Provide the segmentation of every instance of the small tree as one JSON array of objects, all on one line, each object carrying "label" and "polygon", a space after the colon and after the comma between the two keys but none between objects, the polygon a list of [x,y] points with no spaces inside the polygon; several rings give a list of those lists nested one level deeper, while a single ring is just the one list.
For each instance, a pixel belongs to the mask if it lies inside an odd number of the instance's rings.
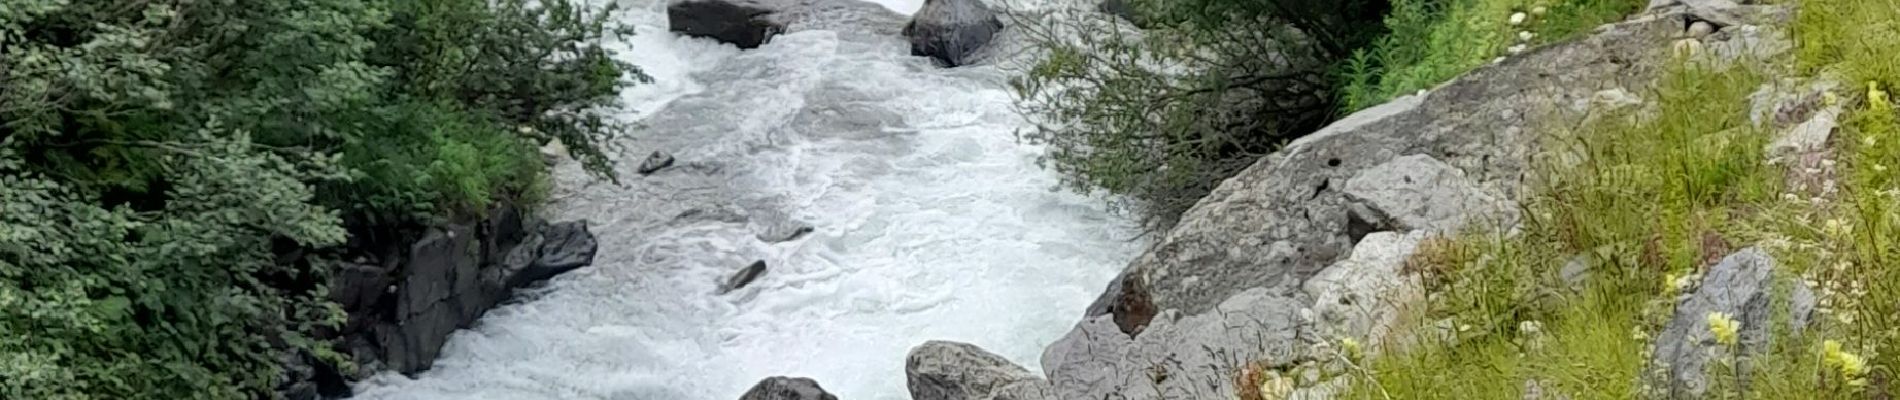
[{"label": "small tree", "polygon": [[1035,125],[1018,134],[1027,141],[1049,146],[1043,161],[1064,175],[1069,186],[1080,191],[1104,190],[1127,197],[1117,204],[1137,213],[1149,229],[1164,229],[1209,191],[1287,140],[1310,131],[1330,120],[1336,110],[1330,75],[1334,65],[1377,32],[1384,2],[1296,0],[1264,1],[1193,0],[1179,2],[1135,0],[1131,8],[1145,29],[1137,31],[1107,16],[1090,12],[1065,12],[1036,16],[1018,15],[1023,31],[1034,41],[1044,57],[1012,83],[1020,108]]}]

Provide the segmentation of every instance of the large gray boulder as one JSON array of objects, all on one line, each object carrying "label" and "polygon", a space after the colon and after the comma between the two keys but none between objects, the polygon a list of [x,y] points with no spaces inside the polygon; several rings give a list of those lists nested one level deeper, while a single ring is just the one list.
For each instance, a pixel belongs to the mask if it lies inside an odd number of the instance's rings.
[{"label": "large gray boulder", "polygon": [[1048,383],[1041,377],[1001,357],[971,344],[945,341],[929,341],[912,349],[907,358],[906,369],[908,386],[912,400],[1053,400]]},{"label": "large gray boulder", "polygon": [[1313,299],[1311,322],[1313,331],[1321,338],[1351,337],[1361,341],[1367,349],[1376,349],[1397,327],[1402,311],[1414,308],[1424,297],[1423,288],[1417,277],[1404,273],[1404,264],[1427,234],[1423,232],[1409,233],[1379,232],[1368,235],[1353,249],[1351,257],[1322,271],[1303,285],[1303,291]]},{"label": "large gray boulder", "polygon": [[[1726,257],[1709,270],[1697,289],[1677,306],[1674,316],[1657,337],[1651,365],[1665,377],[1671,398],[1702,398],[1709,386],[1706,375],[1712,356],[1723,354],[1737,356],[1760,354],[1772,347],[1776,307],[1785,309],[1789,329],[1798,332],[1806,327],[1814,310],[1814,295],[1803,284],[1786,284],[1786,297],[1777,299],[1774,259],[1758,248],[1751,247]],[[1709,314],[1719,312],[1727,315],[1741,325],[1733,353],[1717,344],[1709,328]],[[1737,371],[1745,379],[1749,369],[1744,357]]]},{"label": "large gray boulder", "polygon": [[809,378],[780,377],[767,378],[762,380],[742,396],[739,400],[839,400],[836,396],[825,391],[816,381]]},{"label": "large gray boulder", "polygon": [[1284,366],[1299,360],[1301,320],[1300,311],[1311,303],[1297,295],[1274,294],[1262,288],[1239,293],[1208,312],[1189,316],[1175,309],[1158,313],[1140,335],[1133,337],[1122,332],[1110,316],[1102,315],[1086,318],[1077,328],[1045,350],[1041,362],[1058,399],[1173,399],[1234,398],[1236,391],[1232,378],[1244,364],[1264,359]]},{"label": "large gray boulder", "polygon": [[1003,28],[995,13],[980,0],[926,0],[924,5],[913,17],[910,23],[904,27],[903,34],[910,39],[912,56],[929,56],[946,66],[953,67],[969,64],[977,50],[988,44],[994,35]]},{"label": "large gray boulder", "polygon": [[[1545,46],[1478,70],[1423,94],[1406,96],[1352,115],[1292,143],[1226,181],[1184,214],[1177,225],[1161,236],[1126,268],[1120,280],[1121,298],[1137,287],[1142,293],[1134,300],[1103,299],[1100,304],[1151,303],[1119,308],[1137,310],[1178,310],[1187,315],[1202,313],[1237,293],[1257,288],[1283,294],[1298,291],[1300,285],[1322,269],[1342,259],[1365,234],[1380,229],[1376,216],[1357,215],[1381,189],[1370,183],[1390,180],[1366,172],[1430,163],[1436,171],[1428,179],[1460,188],[1445,197],[1465,200],[1482,194],[1497,199],[1513,198],[1540,137],[1533,131],[1545,121],[1570,120],[1588,112],[1567,106],[1588,103],[1601,90],[1647,86],[1669,59],[1668,46],[1684,29],[1679,15],[1656,15],[1610,26],[1577,41]],[[1398,199],[1386,205],[1385,213],[1419,211],[1412,228],[1432,228],[1451,215]],[[1459,209],[1480,208],[1487,200],[1460,201]],[[1414,155],[1425,159],[1387,163]]]},{"label": "large gray boulder", "polygon": [[710,38],[745,49],[756,48],[768,42],[776,35],[812,29],[823,29],[855,34],[889,35],[896,33],[903,16],[871,2],[855,0],[678,0],[668,4],[667,13],[670,29],[687,36]]}]

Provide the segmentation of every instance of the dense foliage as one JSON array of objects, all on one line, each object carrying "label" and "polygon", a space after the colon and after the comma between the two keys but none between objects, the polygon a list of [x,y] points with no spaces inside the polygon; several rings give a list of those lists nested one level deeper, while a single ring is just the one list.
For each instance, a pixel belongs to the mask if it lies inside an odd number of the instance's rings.
[{"label": "dense foliage", "polygon": [[619,128],[588,110],[609,104],[620,86],[645,78],[600,48],[607,14],[564,0],[19,0],[0,5],[0,311],[0,398],[266,398],[278,377],[279,355],[292,350],[335,356],[308,334],[339,317],[324,298],[325,259],[352,232],[467,218],[500,201],[531,201],[546,171],[534,147],[547,139],[562,139],[593,171],[607,172],[600,145]]},{"label": "dense foliage", "polygon": [[1103,190],[1124,196],[1150,228],[1163,228],[1221,182],[1289,140],[1311,132],[1338,117],[1443,82],[1519,49],[1570,36],[1635,11],[1644,2],[1627,0],[1396,0],[1322,1],[1300,0],[1128,0],[1125,8],[1141,30],[1114,27],[1101,16],[1052,16],[1030,19],[1025,29],[1046,53],[1015,84],[1022,107],[1038,126],[1021,133],[1027,141],[1050,145],[1045,163],[1065,175],[1070,187],[1083,191]]},{"label": "dense foliage", "polygon": [[1019,134],[1027,141],[1049,145],[1045,163],[1064,174],[1072,188],[1084,191],[1099,189],[1125,196],[1149,228],[1163,228],[1216,185],[1288,139],[1313,130],[1330,119],[1336,110],[1330,75],[1332,66],[1379,32],[1384,1],[1226,0],[1161,1],[1135,0],[1128,5],[1144,30],[1137,32],[1117,26],[1102,15],[1057,15],[1026,19],[1023,29],[1045,52],[1045,57],[1012,84],[1022,107],[1037,125]]}]

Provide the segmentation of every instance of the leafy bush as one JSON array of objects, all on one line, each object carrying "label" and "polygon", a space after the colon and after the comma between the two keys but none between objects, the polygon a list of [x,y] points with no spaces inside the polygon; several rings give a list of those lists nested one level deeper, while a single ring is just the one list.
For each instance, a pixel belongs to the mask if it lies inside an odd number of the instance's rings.
[{"label": "leafy bush", "polygon": [[620,128],[590,110],[610,104],[621,86],[644,78],[601,48],[607,15],[566,0],[11,0],[0,8],[0,311],[0,398],[265,398],[279,381],[280,355],[307,351],[329,360],[337,357],[310,334],[341,321],[339,311],[324,298],[329,258],[344,252],[345,232],[400,229],[474,217],[498,201],[533,201],[546,173],[533,145],[553,137],[565,141],[594,172],[609,174],[600,146]]},{"label": "leafy bush", "polygon": [[1046,56],[1012,83],[1022,109],[1036,125],[1019,133],[1024,140],[1049,146],[1043,161],[1067,177],[1067,185],[1079,191],[1105,190],[1125,197],[1150,228],[1164,228],[1216,185],[1288,139],[1313,130],[1331,118],[1334,108],[1329,76],[1330,65],[1376,30],[1381,2],[1241,1],[1211,0],[1177,2],[1138,0],[1131,3],[1148,30],[1136,34],[1113,26],[1101,16],[1019,17],[1022,29],[1040,46]]},{"label": "leafy bush", "polygon": [[324,307],[303,307],[321,296],[321,291],[277,289],[264,280],[272,276],[301,275],[296,264],[277,263],[272,251],[272,241],[289,241],[302,246],[319,247],[340,244],[345,236],[334,213],[311,204],[312,190],[300,180],[314,178],[282,158],[256,150],[243,134],[209,129],[196,134],[196,143],[158,146],[169,183],[163,207],[149,210],[100,206],[98,198],[26,170],[12,148],[0,148],[0,310],[0,395],[9,399],[250,398],[276,384],[275,344],[309,342],[302,332],[330,321]]}]

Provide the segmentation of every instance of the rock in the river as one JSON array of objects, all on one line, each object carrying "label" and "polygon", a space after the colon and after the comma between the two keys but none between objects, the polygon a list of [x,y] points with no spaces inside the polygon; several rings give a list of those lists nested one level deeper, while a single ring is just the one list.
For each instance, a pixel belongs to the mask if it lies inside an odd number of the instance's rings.
[{"label": "rock in the river", "polygon": [[672,31],[695,37],[708,37],[746,49],[759,47],[771,37],[785,31],[785,23],[769,17],[776,9],[771,2],[759,0],[688,0],[671,3],[667,8],[668,21]]},{"label": "rock in the river", "polygon": [[673,165],[675,161],[674,156],[662,151],[655,151],[648,156],[637,169],[637,172],[643,175],[650,174]]},{"label": "rock in the river", "polygon": [[907,358],[906,370],[909,390],[913,400],[1053,400],[1048,383],[1041,377],[1001,357],[971,344],[945,341],[930,341],[912,349]]},{"label": "rock in the river", "polygon": [[748,285],[759,277],[766,273],[767,269],[767,265],[765,261],[759,260],[744,268],[727,279],[725,283],[721,285],[720,293],[726,293],[743,288]]},{"label": "rock in the river", "polygon": [[742,396],[739,400],[838,400],[837,397],[825,391],[815,380],[808,378],[797,378],[780,376],[763,379]]},{"label": "rock in the river", "polygon": [[929,56],[950,67],[968,64],[973,54],[989,42],[994,34],[1004,27],[995,14],[980,0],[926,0],[923,6],[904,29],[903,34],[910,39],[912,56]]},{"label": "rock in the river", "polygon": [[508,298],[510,290],[591,264],[599,246],[583,220],[547,225],[518,219],[523,216],[511,210],[499,211],[482,224],[455,224],[430,230],[410,247],[394,270],[366,266],[347,267],[337,280],[356,287],[345,287],[343,299],[352,321],[342,335],[366,335],[364,353],[355,355],[361,360],[377,360],[394,371],[411,374],[430,368],[450,333],[468,326],[489,309]]},{"label": "rock in the river", "polygon": [[853,0],[679,0],[668,4],[667,13],[670,30],[689,36],[710,38],[746,49],[756,48],[768,42],[774,36],[806,29],[821,29],[850,34],[885,35],[895,33],[903,16],[872,2]]},{"label": "rock in the river", "polygon": [[[1708,388],[1706,368],[1711,361],[1711,349],[1719,347],[1709,329],[1709,314],[1718,312],[1725,314],[1741,325],[1735,348],[1743,355],[1759,354],[1771,347],[1775,309],[1777,305],[1785,306],[1790,330],[1799,331],[1806,327],[1815,306],[1813,295],[1804,285],[1789,283],[1786,302],[1776,302],[1777,285],[1774,278],[1775,260],[1758,248],[1748,248],[1726,257],[1708,271],[1697,290],[1677,306],[1673,317],[1656,339],[1651,366],[1665,376],[1667,390],[1673,398],[1700,398]],[[1739,372],[1745,380],[1749,369],[1744,361],[1738,365]]]},{"label": "rock in the river", "polygon": [[814,231],[814,227],[795,221],[783,221],[774,223],[766,223],[764,227],[755,235],[759,240],[768,243],[781,243],[796,240]]}]

